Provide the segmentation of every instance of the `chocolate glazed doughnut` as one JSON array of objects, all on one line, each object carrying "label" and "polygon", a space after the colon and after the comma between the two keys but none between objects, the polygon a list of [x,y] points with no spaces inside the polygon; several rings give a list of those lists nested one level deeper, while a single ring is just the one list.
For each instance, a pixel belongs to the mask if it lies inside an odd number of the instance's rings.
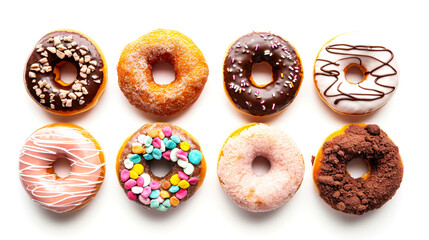
[{"label": "chocolate glazed doughnut", "polygon": [[[389,138],[385,132],[380,129],[378,125],[349,124],[329,136],[324,143],[314,160],[313,179],[320,196],[325,202],[333,208],[339,211],[350,214],[361,215],[371,210],[379,208],[393,197],[401,183],[403,175],[403,164],[397,147]],[[369,172],[358,178],[351,177],[346,168],[347,164],[352,160],[358,158],[363,160],[369,165]]]},{"label": "chocolate glazed doughnut", "polygon": [[[274,114],[286,108],[295,98],[299,90],[302,81],[303,73],[300,57],[293,46],[288,42],[282,38],[269,32],[253,32],[239,38],[230,47],[226,55],[224,62],[224,84],[225,90],[231,101],[236,105],[238,109],[246,113],[256,116],[262,116]],[[269,64],[272,70],[272,80],[269,84],[262,86],[255,83],[252,78],[252,71],[255,64],[261,62]]]},{"label": "chocolate glazed doughnut", "polygon": [[[70,115],[79,113],[88,110],[94,106],[103,93],[107,82],[107,66],[103,55],[101,51],[94,41],[87,36],[75,30],[64,29],[51,32],[42,37],[37,43],[30,56],[27,62],[24,73],[24,81],[28,94],[44,109],[55,114],[66,115]],[[76,68],[76,78],[72,83],[67,83],[61,80],[61,67],[67,62],[71,64]]]}]

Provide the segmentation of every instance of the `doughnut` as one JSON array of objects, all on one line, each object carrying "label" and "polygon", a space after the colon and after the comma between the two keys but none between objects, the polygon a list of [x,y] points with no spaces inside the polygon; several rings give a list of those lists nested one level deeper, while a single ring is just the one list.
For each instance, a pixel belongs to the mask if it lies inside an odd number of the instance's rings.
[{"label": "doughnut", "polygon": [[[155,209],[163,212],[175,207],[192,197],[197,190],[203,183],[206,172],[206,163],[199,144],[196,139],[184,130],[177,126],[166,123],[155,123],[144,125],[133,134],[125,140],[118,153],[116,164],[117,175],[120,184],[127,196],[129,200],[136,202],[147,209]],[[161,160],[169,161],[171,169],[165,176],[157,176],[151,170],[151,162]]]},{"label": "doughnut", "polygon": [[[38,105],[49,112],[60,115],[71,115],[83,112],[88,110],[96,104],[103,93],[107,83],[107,65],[103,54],[97,44],[87,36],[77,31],[68,29],[52,31],[42,37],[38,42],[30,55],[25,67],[24,76],[24,82],[27,92]],[[76,79],[72,82],[68,83],[61,80],[61,67],[66,63],[70,63],[76,70]]]},{"label": "doughnut", "polygon": [[[76,125],[67,123],[55,123],[43,127],[34,132],[25,142],[20,153],[19,166],[19,174],[21,182],[25,190],[33,200],[45,208],[54,212],[63,213],[75,211],[84,207],[94,198],[103,182],[105,174],[105,164],[104,155],[98,142],[84,129]],[[70,163],[70,172],[68,176],[64,177],[60,177],[55,173],[53,163],[60,159],[67,159]]]},{"label": "doughnut", "polygon": [[[360,32],[352,32],[337,36],[326,43],[319,52],[314,65],[314,82],[319,95],[324,102],[335,112],[345,115],[363,115],[373,112],[386,104],[391,98],[397,88],[399,79],[398,65],[392,51],[383,45],[384,43],[370,35]],[[346,78],[346,72],[352,67],[359,68],[363,75],[363,79],[359,83],[349,82]]]},{"label": "doughnut", "polygon": [[[130,103],[140,110],[154,115],[163,116],[169,116],[180,112],[187,108],[197,100],[201,93],[207,80],[208,74],[208,66],[202,53],[192,40],[178,31],[162,29],[157,29],[139,38],[125,47],[120,57],[119,62],[117,67],[119,86],[121,90]],[[161,85],[155,82],[152,73],[152,67],[156,64],[164,61],[169,63],[174,67],[175,79],[169,84]]]},{"label": "doughnut", "polygon": [[[298,93],[303,77],[303,70],[301,64],[301,60],[295,48],[289,42],[278,36],[269,32],[252,32],[241,37],[231,44],[226,54],[223,67],[224,83],[224,87],[226,94],[234,105],[242,112],[255,116],[265,116],[277,113],[289,106],[295,98]],[[264,63],[269,65],[272,70],[272,78],[270,83],[266,85],[259,85],[253,81],[252,74],[253,68],[256,63]]]},{"label": "doughnut", "polygon": [[[321,198],[330,206],[334,209],[348,214],[361,215],[369,211],[379,208],[393,197],[395,193],[400,186],[403,175],[403,164],[397,147],[387,135],[378,125],[370,124],[348,124],[339,130],[333,133],[326,139],[315,158],[313,158],[313,179],[317,190]],[[352,160],[357,158],[365,161],[368,166],[369,171],[361,177],[357,178],[351,177],[346,168],[347,164]]]},{"label": "doughnut", "polygon": [[[226,194],[240,207],[248,211],[255,212],[265,212],[277,209],[290,200],[299,188],[303,180],[305,167],[303,158],[299,149],[293,140],[279,129],[262,123],[251,123],[243,126],[236,130],[228,137],[221,150],[218,161],[217,172],[220,184]],[[252,163],[257,156],[262,156],[267,158],[271,165],[269,170],[266,174],[259,176],[254,173],[252,169]]]}]

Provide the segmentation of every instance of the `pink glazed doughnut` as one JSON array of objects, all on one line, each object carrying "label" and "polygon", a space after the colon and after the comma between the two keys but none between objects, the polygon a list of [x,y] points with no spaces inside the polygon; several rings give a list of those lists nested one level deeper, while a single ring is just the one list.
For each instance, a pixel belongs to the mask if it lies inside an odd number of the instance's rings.
[{"label": "pink glazed doughnut", "polygon": [[[305,166],[301,152],[293,140],[279,129],[265,124],[257,123],[251,123],[243,126],[232,133],[228,138],[224,144],[219,157],[217,171],[220,184],[226,194],[240,207],[248,211],[255,212],[265,212],[274,210],[280,207],[290,200],[299,188],[303,179]],[[262,156],[268,159],[271,166],[268,172],[261,176],[256,175],[252,169],[252,163],[257,156]]]},{"label": "pink glazed doughnut", "polygon": [[[28,138],[22,148],[19,161],[19,172],[21,183],[26,191],[34,201],[38,203],[43,207],[54,212],[60,213],[71,212],[80,209],[90,202],[96,194],[104,180],[105,170],[105,165],[104,156],[100,146],[94,138],[84,129],[76,125],[65,123],[56,123],[45,126],[39,129]],[[54,170],[53,163],[59,159],[65,159],[70,161],[70,174],[63,178],[58,176]]]}]

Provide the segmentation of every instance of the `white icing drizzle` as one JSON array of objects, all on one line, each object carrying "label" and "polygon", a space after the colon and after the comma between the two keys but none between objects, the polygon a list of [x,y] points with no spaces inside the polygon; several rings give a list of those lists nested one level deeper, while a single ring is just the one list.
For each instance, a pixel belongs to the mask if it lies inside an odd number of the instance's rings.
[{"label": "white icing drizzle", "polygon": [[[71,211],[77,207],[90,201],[95,195],[98,190],[98,185],[103,182],[104,176],[105,163],[101,161],[100,154],[101,150],[98,150],[92,141],[82,135],[82,129],[68,127],[57,126],[39,129],[28,138],[21,151],[19,163],[19,173],[21,181],[25,189],[35,202],[46,208],[55,212],[67,212]],[[57,179],[56,174],[48,173],[48,169],[51,169],[54,162],[61,157],[70,161],[71,167],[69,176]]]},{"label": "white icing drizzle", "polygon": [[[398,65],[392,51],[380,44],[380,40],[375,38],[371,35],[360,32],[352,32],[338,36],[323,46],[316,60],[314,71],[314,79],[321,96],[328,105],[335,111],[345,114],[360,115],[369,113],[380,108],[388,102],[397,88],[399,79],[399,74]],[[351,83],[346,80],[344,69],[352,65],[359,66],[363,66],[366,71],[365,75],[366,79],[358,83]]]}]

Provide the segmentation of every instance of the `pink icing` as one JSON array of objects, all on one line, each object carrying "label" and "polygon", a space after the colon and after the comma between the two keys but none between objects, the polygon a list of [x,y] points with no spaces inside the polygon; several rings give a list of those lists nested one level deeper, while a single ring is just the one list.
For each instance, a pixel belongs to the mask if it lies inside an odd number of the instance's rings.
[{"label": "pink icing", "polygon": [[[262,212],[274,210],[289,201],[298,189],[303,179],[304,173],[304,168],[303,158],[299,149],[293,140],[279,129],[263,124],[257,124],[242,131],[239,135],[228,139],[223,147],[221,156],[218,163],[218,175],[222,188],[233,201],[239,206],[249,211],[258,212]],[[269,171],[265,174],[261,176],[256,175],[252,169],[252,162],[258,156],[262,156],[267,158],[270,162],[271,166]]]}]

